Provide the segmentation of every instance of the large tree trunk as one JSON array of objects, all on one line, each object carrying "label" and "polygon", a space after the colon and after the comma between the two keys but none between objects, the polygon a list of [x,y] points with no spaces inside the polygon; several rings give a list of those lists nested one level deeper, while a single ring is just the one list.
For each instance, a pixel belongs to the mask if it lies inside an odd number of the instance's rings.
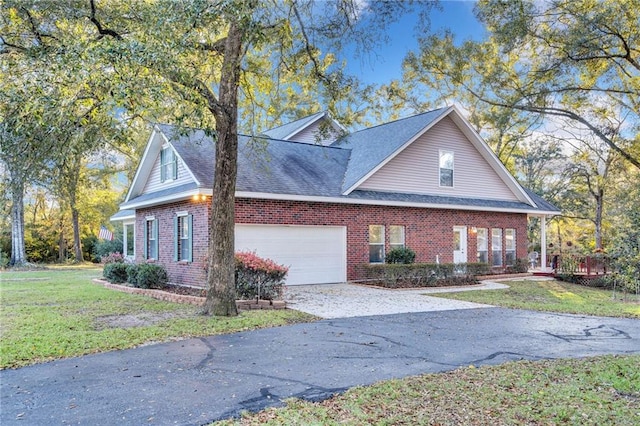
[{"label": "large tree trunk", "polygon": [[226,316],[234,316],[238,313],[236,305],[234,247],[235,203],[235,189],[237,173],[237,154],[238,146],[237,123],[237,103],[240,72],[240,64],[242,56],[242,31],[234,21],[230,26],[225,45],[225,52],[219,89],[219,105],[212,109],[216,120],[216,151],[210,232],[208,271],[208,293],[203,309],[203,314]]},{"label": "large tree trunk", "polygon": [[11,228],[12,250],[11,254],[10,265],[15,266],[21,266],[27,263],[24,235],[24,205],[23,201],[24,193],[24,182],[14,177],[11,183],[12,204],[11,211],[11,219],[12,223]]},{"label": "large tree trunk", "polygon": [[72,201],[71,211],[72,213],[72,220],[73,232],[75,255],[75,262],[82,262],[83,260],[82,248],[81,243],[79,221],[79,214],[76,206],[75,197]]}]

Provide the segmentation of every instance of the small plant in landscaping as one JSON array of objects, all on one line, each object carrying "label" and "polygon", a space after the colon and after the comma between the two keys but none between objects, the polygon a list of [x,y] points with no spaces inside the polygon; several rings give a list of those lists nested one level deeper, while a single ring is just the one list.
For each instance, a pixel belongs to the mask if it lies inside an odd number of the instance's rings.
[{"label": "small plant in landscaping", "polygon": [[110,282],[114,284],[118,284],[125,283],[128,277],[127,264],[120,262],[114,262],[105,264],[103,272],[104,277]]},{"label": "small plant in landscaping", "polygon": [[162,289],[166,287],[168,280],[168,276],[166,270],[162,265],[147,263],[143,264],[137,265],[137,270],[135,274],[135,280],[136,282],[134,286],[145,289]]},{"label": "small plant in landscaping", "polygon": [[284,280],[288,272],[288,267],[276,263],[270,259],[265,259],[257,256],[255,252],[237,252],[235,255],[235,276],[237,297],[241,299],[251,299],[255,298],[267,300],[271,300],[281,298],[284,284]]},{"label": "small plant in landscaping", "polygon": [[412,250],[408,248],[404,247],[402,248],[395,248],[389,251],[385,257],[385,262],[388,264],[411,264],[415,262],[416,253]]}]

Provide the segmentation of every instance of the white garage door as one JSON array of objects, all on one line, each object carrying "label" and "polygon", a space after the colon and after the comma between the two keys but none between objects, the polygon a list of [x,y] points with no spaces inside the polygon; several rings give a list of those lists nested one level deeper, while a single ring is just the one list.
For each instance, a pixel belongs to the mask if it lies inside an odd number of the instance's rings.
[{"label": "white garage door", "polygon": [[346,227],[317,226],[246,225],[237,225],[235,227],[235,251],[255,251],[260,257],[269,258],[280,264],[289,266],[289,272],[286,281],[287,285],[346,282]]}]

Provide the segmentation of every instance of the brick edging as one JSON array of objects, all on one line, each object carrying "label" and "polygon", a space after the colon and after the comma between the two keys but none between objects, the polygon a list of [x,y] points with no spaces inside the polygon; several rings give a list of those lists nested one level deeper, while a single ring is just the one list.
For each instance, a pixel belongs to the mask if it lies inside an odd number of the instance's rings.
[{"label": "brick edging", "polygon": [[[182,295],[156,289],[144,289],[126,286],[127,285],[114,284],[102,279],[92,279],[94,283],[100,284],[107,288],[132,294],[138,294],[165,301],[195,305],[202,305],[206,299],[205,297],[186,295]],[[238,310],[278,310],[287,308],[285,301],[253,300],[237,300],[236,303]]]}]

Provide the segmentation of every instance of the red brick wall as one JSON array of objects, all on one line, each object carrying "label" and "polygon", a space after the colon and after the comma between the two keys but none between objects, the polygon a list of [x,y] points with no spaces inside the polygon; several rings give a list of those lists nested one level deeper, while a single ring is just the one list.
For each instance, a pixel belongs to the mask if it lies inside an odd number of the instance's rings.
[{"label": "red brick wall", "polygon": [[[468,262],[476,262],[476,235],[470,231],[470,227],[489,228],[489,254],[491,254],[490,228],[514,228],[516,232],[517,258],[524,258],[527,254],[527,214],[461,211],[454,210],[325,203],[255,199],[236,199],[236,223],[347,226],[347,280],[358,280],[358,267],[369,262],[368,226],[372,224],[385,225],[386,251],[390,250],[388,225],[401,225],[405,226],[405,245],[415,251],[417,262],[435,262],[437,255],[442,263],[453,262],[453,226],[467,226]],[[146,216],[154,215],[159,221],[159,262],[167,268],[172,283],[190,285],[204,285],[202,259],[206,254],[208,242],[209,202],[186,201],[137,211],[136,226],[136,251],[137,261],[142,261],[144,222]],[[173,262],[173,218],[178,211],[186,211],[194,216],[194,233],[193,264]],[[503,258],[505,245],[503,240]]]},{"label": "red brick wall", "polygon": [[[135,227],[136,239],[136,262],[141,263],[145,262],[144,255],[144,237],[146,217],[153,216],[158,222],[158,256],[157,263],[164,265],[167,270],[170,282],[174,284],[205,286],[204,268],[202,261],[208,250],[208,228],[210,213],[210,201],[196,201],[188,200],[181,202],[173,203],[149,208],[136,210],[136,223]],[[174,218],[177,212],[184,212],[193,215],[193,263],[174,261]]]}]

